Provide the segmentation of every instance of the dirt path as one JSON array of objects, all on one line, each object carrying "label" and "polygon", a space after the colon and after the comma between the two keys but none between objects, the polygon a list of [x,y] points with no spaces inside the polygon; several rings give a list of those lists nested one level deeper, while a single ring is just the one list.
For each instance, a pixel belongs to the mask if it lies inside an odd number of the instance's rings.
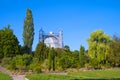
[{"label": "dirt path", "polygon": [[27,80],[29,79],[25,78],[25,75],[11,75],[12,79],[15,80]]},{"label": "dirt path", "polygon": [[4,69],[6,68],[1,67],[1,64],[0,66],[0,71],[6,74],[10,75],[13,80],[27,80],[29,79],[25,78],[25,75],[12,75],[12,73],[8,70]]}]

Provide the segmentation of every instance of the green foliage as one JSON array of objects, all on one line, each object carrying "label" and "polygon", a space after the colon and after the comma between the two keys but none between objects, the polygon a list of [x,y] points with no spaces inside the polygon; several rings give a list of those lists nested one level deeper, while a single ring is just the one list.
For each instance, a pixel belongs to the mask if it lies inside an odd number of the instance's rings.
[{"label": "green foliage", "polygon": [[48,59],[49,63],[49,72],[52,68],[53,71],[55,71],[55,63],[56,65],[55,58],[57,53],[56,52],[54,49],[55,48],[51,48],[50,50],[49,48],[49,55]]},{"label": "green foliage", "polygon": [[3,48],[4,44],[2,43],[6,40],[4,40],[4,36],[3,35],[5,34],[3,30],[0,30],[0,58],[1,60],[4,56]]},{"label": "green foliage", "polygon": [[29,50],[27,46],[26,46],[20,46],[20,54],[22,55],[26,53],[29,54],[27,53]]},{"label": "green foliage", "polygon": [[57,57],[60,58],[63,53],[64,50],[61,48],[55,48],[56,54],[57,52]]},{"label": "green foliage", "polygon": [[110,51],[110,55],[109,53],[107,57],[109,64],[110,62],[111,66],[116,67],[120,67],[120,37],[115,35],[114,35],[112,40],[111,42]]},{"label": "green foliage", "polygon": [[32,62],[29,67],[29,69],[36,73],[41,73],[41,67],[40,63],[38,63]]},{"label": "green foliage", "polygon": [[65,55],[63,56],[59,59],[59,66],[61,66],[64,71],[68,66],[68,57]]},{"label": "green foliage", "polygon": [[70,47],[67,45],[64,46],[64,51],[70,52],[68,51],[70,51]]},{"label": "green foliage", "polygon": [[49,62],[48,59],[45,59],[43,63],[41,63],[41,69],[45,70],[43,71],[48,71],[49,66]]},{"label": "green foliage", "polygon": [[79,51],[75,50],[76,51],[71,52],[69,46],[65,46],[64,49],[64,50],[60,57],[59,58],[58,63],[60,67],[64,70],[68,68],[77,68],[79,64]]},{"label": "green foliage", "polygon": [[[101,30],[97,30],[97,31],[92,32],[89,38],[88,39],[89,46],[88,53],[91,59],[94,61],[96,60],[96,61],[97,65],[94,66],[102,65],[106,64],[106,59],[107,61],[106,57],[109,53],[110,47],[109,48],[110,44],[109,45],[110,41],[110,37],[107,35]],[[94,58],[95,60],[93,60]]]},{"label": "green foliage", "polygon": [[72,56],[71,54],[73,64],[72,65],[71,67],[74,68],[78,68],[79,66],[79,52],[80,51],[77,50],[73,51]]},{"label": "green foliage", "polygon": [[9,62],[13,59],[9,58],[3,58],[1,63],[2,65],[2,66],[6,67],[11,63]]},{"label": "green foliage", "polygon": [[11,61],[9,66],[8,67],[8,68],[13,69],[17,69],[22,70],[27,69],[30,64],[32,60],[32,59],[31,55],[25,54],[23,55],[18,55],[14,57]]},{"label": "green foliage", "polygon": [[70,51],[69,53],[64,51],[63,55],[60,57],[59,62],[59,66],[61,66],[63,70],[67,69],[68,68],[76,68],[77,66],[77,60],[76,60],[78,56],[75,55],[77,54],[72,54]]},{"label": "green foliage", "polygon": [[57,63],[56,64],[58,69],[60,70],[64,70],[69,67],[70,67],[69,63],[69,59],[72,58],[69,56],[73,54],[71,54],[72,52],[70,50],[69,46],[67,44],[66,46],[65,44],[64,49],[56,49],[57,55],[56,59]]},{"label": "green foliage", "polygon": [[26,50],[29,50],[25,53],[32,53],[32,46],[34,38],[34,25],[32,15],[32,11],[29,9],[27,9],[25,21],[24,19],[24,28],[23,35],[24,47],[25,45],[28,49]]},{"label": "green foliage", "polygon": [[41,73],[41,67],[39,66],[34,66],[36,67],[32,70],[36,73]]},{"label": "green foliage", "polygon": [[84,67],[86,62],[87,58],[85,54],[85,50],[83,46],[80,46],[80,48],[79,59],[80,67]]},{"label": "green foliage", "polygon": [[[60,69],[66,70],[64,69],[66,68],[64,63],[65,59],[64,60],[63,54],[58,60],[58,66],[60,66]],[[64,65],[63,66],[63,64],[64,64]]]},{"label": "green foliage", "polygon": [[[54,62],[56,71],[57,70],[62,70],[61,66],[59,66],[59,60],[61,57],[63,53],[63,49],[59,48],[54,48],[54,51],[52,52],[55,52],[55,57]],[[50,58],[50,54],[48,56],[48,63],[50,60],[49,61]],[[50,53],[50,49],[49,52]],[[51,58],[51,60],[52,60],[52,59]],[[51,62],[51,64],[52,64],[52,63]],[[50,66],[50,65],[49,64],[49,66]]]},{"label": "green foliage", "polygon": [[16,70],[17,69],[15,60],[11,60],[8,66],[6,67],[10,70]]},{"label": "green foliage", "polygon": [[0,30],[0,59],[2,59],[4,57],[12,57],[19,53],[20,49],[19,48],[19,43],[17,37],[13,34],[13,30],[10,29],[10,25],[6,26],[8,27],[4,27],[4,29]]},{"label": "green foliage", "polygon": [[37,46],[35,52],[34,56],[36,56],[34,57],[39,59],[39,61],[43,62],[47,57],[48,59],[48,55],[47,50],[48,50],[46,46],[43,42],[40,42]]},{"label": "green foliage", "polygon": [[37,73],[41,73],[41,64],[38,58],[33,58],[31,62],[31,63],[28,68],[34,72]]}]

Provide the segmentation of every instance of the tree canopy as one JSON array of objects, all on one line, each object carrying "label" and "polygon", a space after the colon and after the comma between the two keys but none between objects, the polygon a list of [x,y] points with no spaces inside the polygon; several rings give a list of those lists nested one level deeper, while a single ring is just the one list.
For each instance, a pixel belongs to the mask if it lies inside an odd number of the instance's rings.
[{"label": "tree canopy", "polygon": [[17,37],[13,34],[13,30],[11,28],[10,30],[10,25],[6,26],[8,27],[4,27],[1,31],[0,29],[0,58],[7,57],[12,57],[18,54],[19,54],[19,43]]},{"label": "tree canopy", "polygon": [[29,50],[25,53],[32,53],[32,46],[34,38],[34,25],[33,21],[32,12],[30,9],[27,9],[26,13],[26,17],[24,21],[24,26],[23,35],[24,47],[25,45],[28,49]]},{"label": "tree canopy", "polygon": [[88,39],[89,48],[88,49],[88,54],[93,61],[95,61],[97,66],[101,64],[105,64],[106,62],[106,56],[109,54],[110,44],[109,45],[111,38],[110,40],[110,36],[106,35],[102,30],[99,30],[92,32],[89,38]]}]

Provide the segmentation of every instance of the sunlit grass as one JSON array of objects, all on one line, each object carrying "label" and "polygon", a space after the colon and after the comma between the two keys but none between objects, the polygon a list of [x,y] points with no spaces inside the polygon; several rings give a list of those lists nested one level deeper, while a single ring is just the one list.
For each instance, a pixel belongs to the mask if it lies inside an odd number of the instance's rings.
[{"label": "sunlit grass", "polygon": [[95,70],[91,71],[85,71],[81,72],[69,73],[66,75],[51,74],[41,74],[27,75],[27,78],[30,80],[120,80],[120,70]]},{"label": "sunlit grass", "polygon": [[75,76],[82,78],[120,78],[120,70],[94,70],[92,71],[87,71],[74,73],[68,73],[68,75],[74,76],[77,77]]},{"label": "sunlit grass", "polygon": [[35,74],[33,75],[27,75],[27,78],[30,80],[72,80],[74,78],[71,76],[62,75],[48,74]]},{"label": "sunlit grass", "polygon": [[9,75],[5,74],[0,72],[0,80],[12,80]]}]

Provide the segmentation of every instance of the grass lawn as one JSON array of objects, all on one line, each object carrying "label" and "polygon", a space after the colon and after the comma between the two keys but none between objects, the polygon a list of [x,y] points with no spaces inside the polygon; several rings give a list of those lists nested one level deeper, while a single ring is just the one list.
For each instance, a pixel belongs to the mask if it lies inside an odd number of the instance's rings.
[{"label": "grass lawn", "polygon": [[5,74],[0,72],[0,80],[12,80],[9,75]]},{"label": "grass lawn", "polygon": [[49,74],[36,74],[32,75],[27,75],[26,77],[30,80],[70,80],[74,78],[71,76],[63,75]]},{"label": "grass lawn", "polygon": [[74,77],[86,78],[89,79],[116,79],[114,78],[118,79],[119,77],[119,80],[120,80],[120,70],[92,70],[94,71],[89,71],[81,72],[77,73],[79,72],[75,73],[68,73],[68,75],[70,75]]},{"label": "grass lawn", "polygon": [[30,80],[120,80],[120,70],[96,70],[92,71],[87,71],[83,72],[69,73],[66,75],[51,74],[41,74],[27,75],[26,77]]}]

